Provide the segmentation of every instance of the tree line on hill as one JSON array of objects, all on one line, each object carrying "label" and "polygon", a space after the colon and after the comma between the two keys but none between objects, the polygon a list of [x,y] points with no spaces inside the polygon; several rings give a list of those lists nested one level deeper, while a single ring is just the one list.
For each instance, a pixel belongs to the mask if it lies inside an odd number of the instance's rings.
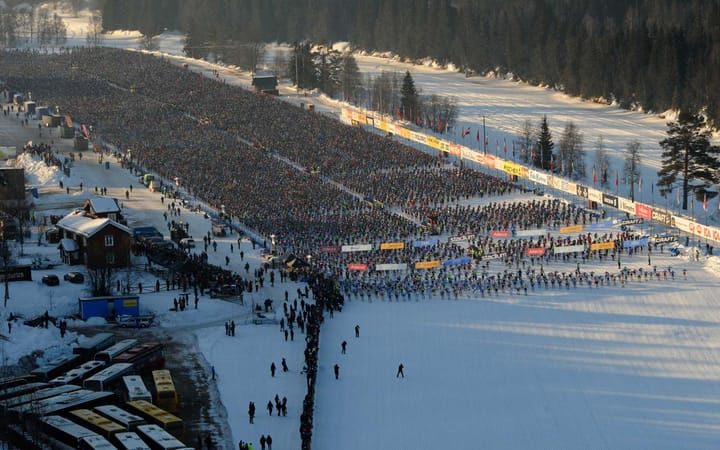
[{"label": "tree line on hill", "polygon": [[714,0],[579,0],[570,2],[555,0],[361,0],[351,2],[324,0],[103,0],[103,23],[106,29],[134,28],[152,36],[166,29],[179,29],[189,33],[185,48],[196,57],[215,52],[216,46],[236,42],[309,42],[324,43],[347,41],[359,49],[389,51],[410,59],[432,58],[442,63],[453,64],[469,74],[495,72],[535,84],[551,86],[573,95],[656,111],[672,109],[704,113],[712,125],[720,119],[720,50],[720,3]]}]

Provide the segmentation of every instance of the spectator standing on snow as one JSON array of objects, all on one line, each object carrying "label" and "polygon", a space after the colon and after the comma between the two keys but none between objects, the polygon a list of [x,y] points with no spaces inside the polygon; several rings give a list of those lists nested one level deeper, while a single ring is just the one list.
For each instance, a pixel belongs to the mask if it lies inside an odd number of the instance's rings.
[{"label": "spectator standing on snow", "polygon": [[264,435],[261,435],[260,439],[259,443],[260,441],[261,450],[265,450],[266,440],[266,439]]},{"label": "spectator standing on snow", "polygon": [[273,406],[272,401],[268,401],[267,406],[266,406],[270,416],[272,416]]},{"label": "spectator standing on snow", "polygon": [[289,370],[289,369],[286,362],[285,358],[282,358],[281,364],[283,372],[288,372]]},{"label": "spectator standing on snow", "polygon": [[356,325],[355,328],[355,337],[358,338],[359,338],[360,333],[360,329],[359,325]]},{"label": "spectator standing on snow", "polygon": [[404,370],[404,365],[401,363],[398,367],[398,372],[397,370],[396,378],[399,377],[403,377],[404,379],[404,375],[403,368]]},{"label": "spectator standing on snow", "polygon": [[272,362],[270,367],[271,373],[271,377],[273,377],[275,376],[276,366],[274,362]]},{"label": "spectator standing on snow", "polygon": [[346,349],[347,343],[346,341],[342,341],[341,346],[341,352],[342,354],[346,354]]},{"label": "spectator standing on snow", "polygon": [[335,379],[339,379],[339,370],[340,368],[338,364],[335,364],[334,367],[334,371]]},{"label": "spectator standing on snow", "polygon": [[249,423],[252,424],[254,423],[255,407],[254,402],[250,401],[248,411],[249,419]]},{"label": "spectator standing on snow", "polygon": [[268,434],[266,437],[267,450],[272,450],[272,440],[271,435]]}]

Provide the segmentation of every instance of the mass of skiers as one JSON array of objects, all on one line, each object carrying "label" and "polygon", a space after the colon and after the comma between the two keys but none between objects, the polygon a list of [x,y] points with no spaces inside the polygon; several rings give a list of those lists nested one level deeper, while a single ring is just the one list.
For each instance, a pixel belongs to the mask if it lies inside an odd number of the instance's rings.
[{"label": "mass of skiers", "polygon": [[[315,303],[286,301],[280,329],[285,338],[293,340],[296,325],[306,338],[304,370],[308,386],[300,419],[301,448],[310,449],[320,323],[325,313],[341,311],[343,299],[416,300],[433,297],[449,298],[528,294],[553,289],[601,288],[639,281],[679,279],[674,268],[653,265],[652,257],[659,249],[646,243],[625,248],[624,242],[641,238],[639,230],[559,233],[562,227],[597,224],[603,215],[558,199],[534,198],[508,202],[507,195],[523,191],[518,182],[479,172],[411,148],[390,137],[376,135],[270,97],[261,96],[174,65],[158,57],[106,48],[73,49],[44,57],[42,75],[36,69],[38,56],[28,51],[7,51],[2,58],[6,85],[20,92],[32,91],[34,96],[94,128],[97,140],[118,151],[127,167],[142,167],[167,180],[179,179],[185,191],[217,209],[222,204],[228,217],[261,236],[274,236],[281,254],[310,255],[314,269],[310,281]],[[340,245],[371,244],[374,249],[357,254],[339,252]],[[267,402],[268,414],[286,415],[286,400]],[[376,271],[378,264],[404,264],[406,271]],[[415,262],[439,261],[437,268],[416,270]],[[402,248],[379,250],[381,242],[403,242]],[[272,438],[263,434],[260,448],[271,450]],[[644,268],[627,268],[627,261],[637,261],[641,254]],[[591,244],[612,243],[612,248],[591,251]],[[562,253],[558,247],[580,245],[585,249]],[[348,264],[361,261],[368,270],[349,270]],[[248,410],[250,424],[254,423],[255,404],[251,400]],[[536,235],[515,235],[526,230],[543,230]],[[227,323],[226,334],[234,336],[234,323]],[[404,366],[400,362],[396,377],[404,377]],[[339,380],[341,367],[335,363],[333,374]],[[448,236],[467,236],[461,240],[448,241]],[[537,248],[545,249],[540,255],[530,253]],[[247,286],[248,275],[237,284]],[[242,441],[239,449],[251,448]],[[271,375],[278,369],[272,361]],[[493,232],[508,233],[494,238]]]}]

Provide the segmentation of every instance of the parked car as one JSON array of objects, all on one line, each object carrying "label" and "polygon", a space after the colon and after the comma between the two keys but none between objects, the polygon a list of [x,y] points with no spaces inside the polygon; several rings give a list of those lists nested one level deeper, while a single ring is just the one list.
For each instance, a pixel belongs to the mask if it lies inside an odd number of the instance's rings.
[{"label": "parked car", "polygon": [[46,257],[36,257],[38,258],[34,258],[31,265],[32,269],[40,270],[43,269],[51,269],[56,265]]},{"label": "parked car", "polygon": [[84,282],[84,276],[82,273],[78,272],[69,272],[64,275],[64,280],[69,282],[78,284]]},{"label": "parked car", "polygon": [[41,280],[43,284],[50,286],[55,286],[59,285],[59,279],[57,275],[52,274],[48,274],[43,276]]},{"label": "parked car", "polygon": [[209,290],[209,294],[211,298],[228,298],[238,296],[241,294],[240,288],[236,285],[221,285],[223,286],[214,287]]}]

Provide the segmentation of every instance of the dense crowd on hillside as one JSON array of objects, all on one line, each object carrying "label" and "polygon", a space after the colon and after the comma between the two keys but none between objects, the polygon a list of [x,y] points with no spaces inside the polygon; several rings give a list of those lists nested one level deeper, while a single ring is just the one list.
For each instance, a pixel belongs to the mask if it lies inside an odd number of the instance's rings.
[{"label": "dense crowd on hillside", "polygon": [[[108,49],[75,49],[58,54],[41,56],[43,71],[38,73],[38,56],[22,50],[3,54],[3,76],[9,87],[21,92],[31,91],[34,96],[91,126],[103,141],[124,153],[130,165],[153,171],[170,181],[177,178],[184,189],[234,218],[264,236],[275,235],[279,249],[296,254],[312,255],[317,266],[344,278],[353,278],[343,268],[357,257],[372,267],[377,264],[409,264],[419,261],[456,259],[468,254],[468,248],[440,240],[428,247],[412,245],[414,240],[431,239],[435,235],[477,235],[470,243],[477,257],[492,254],[519,261],[528,247],[555,245],[544,237],[533,239],[493,239],[488,236],[495,230],[557,229],[562,226],[597,223],[598,215],[561,201],[545,199],[521,202],[503,202],[501,197],[486,205],[471,205],[474,198],[507,194],[519,189],[515,183],[452,164],[405,146],[391,138],[369,133],[270,97],[258,95],[145,54]],[[407,243],[401,251],[375,251],[361,255],[319,251],[321,247],[399,241]]]},{"label": "dense crowd on hillside", "polygon": [[[510,191],[512,184],[466,169],[449,169],[437,159],[387,138],[340,124],[322,115],[308,112],[275,99],[250,93],[145,54],[106,49],[74,49],[63,54],[43,56],[44,72],[53,76],[34,77],[36,65],[28,51],[4,54],[4,68],[8,85],[22,92],[31,91],[36,98],[61,106],[62,111],[93,127],[104,141],[129,153],[134,162],[171,180],[178,176],[184,188],[215,206],[223,205],[228,212],[266,236],[274,234],[288,246],[295,243],[350,242],[414,236],[421,232],[414,223],[373,209],[326,181],[331,179],[360,194],[390,204],[422,203],[435,205],[463,197]],[[276,153],[306,169],[301,172],[276,158]],[[319,172],[319,176],[308,175],[311,170]]]}]

